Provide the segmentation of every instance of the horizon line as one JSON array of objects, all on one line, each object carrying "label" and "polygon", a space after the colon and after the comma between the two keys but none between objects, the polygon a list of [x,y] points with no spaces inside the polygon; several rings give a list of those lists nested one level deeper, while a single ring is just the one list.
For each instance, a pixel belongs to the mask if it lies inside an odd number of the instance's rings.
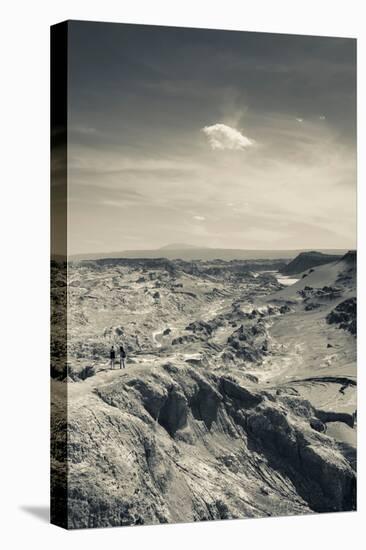
[{"label": "horizon line", "polygon": [[[118,254],[136,252],[173,252],[176,250],[190,252],[202,250],[209,251],[221,250],[232,251],[255,251],[262,252],[260,251],[270,252],[281,251],[285,252],[298,251],[308,251],[331,250],[357,250],[357,246],[329,247],[310,247],[288,248],[240,248],[218,247],[195,247],[195,246],[184,248],[167,248],[167,246],[156,248],[135,248],[118,250],[102,251],[98,251],[94,252],[90,251],[86,252],[69,253],[65,254],[68,256],[73,256],[95,254]],[[64,254],[55,254],[58,255],[66,255]]]}]

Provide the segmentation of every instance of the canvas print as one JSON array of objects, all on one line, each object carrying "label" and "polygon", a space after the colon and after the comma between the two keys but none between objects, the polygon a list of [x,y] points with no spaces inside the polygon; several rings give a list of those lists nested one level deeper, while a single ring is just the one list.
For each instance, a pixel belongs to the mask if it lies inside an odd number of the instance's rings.
[{"label": "canvas print", "polygon": [[355,39],[108,23],[69,21],[51,28],[51,154],[52,166],[51,347],[51,522],[68,529],[203,521],[349,511],[356,510],[356,43]]}]

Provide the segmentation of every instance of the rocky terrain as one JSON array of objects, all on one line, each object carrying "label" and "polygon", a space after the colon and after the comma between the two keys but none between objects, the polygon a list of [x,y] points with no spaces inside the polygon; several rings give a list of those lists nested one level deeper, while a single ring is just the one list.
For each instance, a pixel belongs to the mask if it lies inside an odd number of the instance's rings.
[{"label": "rocky terrain", "polygon": [[335,324],[344,330],[348,330],[351,334],[356,335],[357,327],[357,310],[356,297],[352,297],[347,299],[340,303],[327,315],[326,319],[329,324]]},{"label": "rocky terrain", "polygon": [[[67,282],[67,363],[64,336],[57,311],[65,311],[65,270],[53,265],[54,330],[52,364],[52,424],[53,514],[65,527],[74,528],[194,521],[352,510],[356,508],[356,286],[355,253],[351,253],[329,264],[306,269],[294,284],[285,287],[278,281],[279,260],[201,261],[166,260],[162,258],[85,261],[69,263]],[[127,352],[127,369],[109,369],[109,348],[123,343]]]}]

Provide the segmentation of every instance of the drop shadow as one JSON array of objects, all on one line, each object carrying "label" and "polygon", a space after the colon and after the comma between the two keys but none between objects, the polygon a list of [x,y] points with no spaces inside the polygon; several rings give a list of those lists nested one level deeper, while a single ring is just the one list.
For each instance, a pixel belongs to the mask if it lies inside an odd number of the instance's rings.
[{"label": "drop shadow", "polygon": [[30,505],[28,506],[20,506],[20,509],[25,512],[37,518],[43,522],[49,523],[50,521],[50,507],[48,506],[34,506]]}]

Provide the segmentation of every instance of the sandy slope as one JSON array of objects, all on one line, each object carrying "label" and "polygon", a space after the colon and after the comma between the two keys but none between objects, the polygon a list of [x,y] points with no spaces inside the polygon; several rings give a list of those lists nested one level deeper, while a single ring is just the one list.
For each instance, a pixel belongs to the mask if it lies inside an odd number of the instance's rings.
[{"label": "sandy slope", "polygon": [[[348,284],[345,293],[350,296],[355,295],[356,291],[355,282],[355,262],[344,257],[342,259],[332,263],[319,266],[313,269],[312,271],[308,270],[298,275],[299,281],[293,285],[292,285],[269,297],[269,299],[273,299],[277,300],[284,299],[292,299],[300,300],[298,291],[302,290],[307,286],[318,288],[331,285],[337,285],[340,276],[349,270],[351,273],[351,279]],[[306,275],[303,279],[303,275]]]}]

